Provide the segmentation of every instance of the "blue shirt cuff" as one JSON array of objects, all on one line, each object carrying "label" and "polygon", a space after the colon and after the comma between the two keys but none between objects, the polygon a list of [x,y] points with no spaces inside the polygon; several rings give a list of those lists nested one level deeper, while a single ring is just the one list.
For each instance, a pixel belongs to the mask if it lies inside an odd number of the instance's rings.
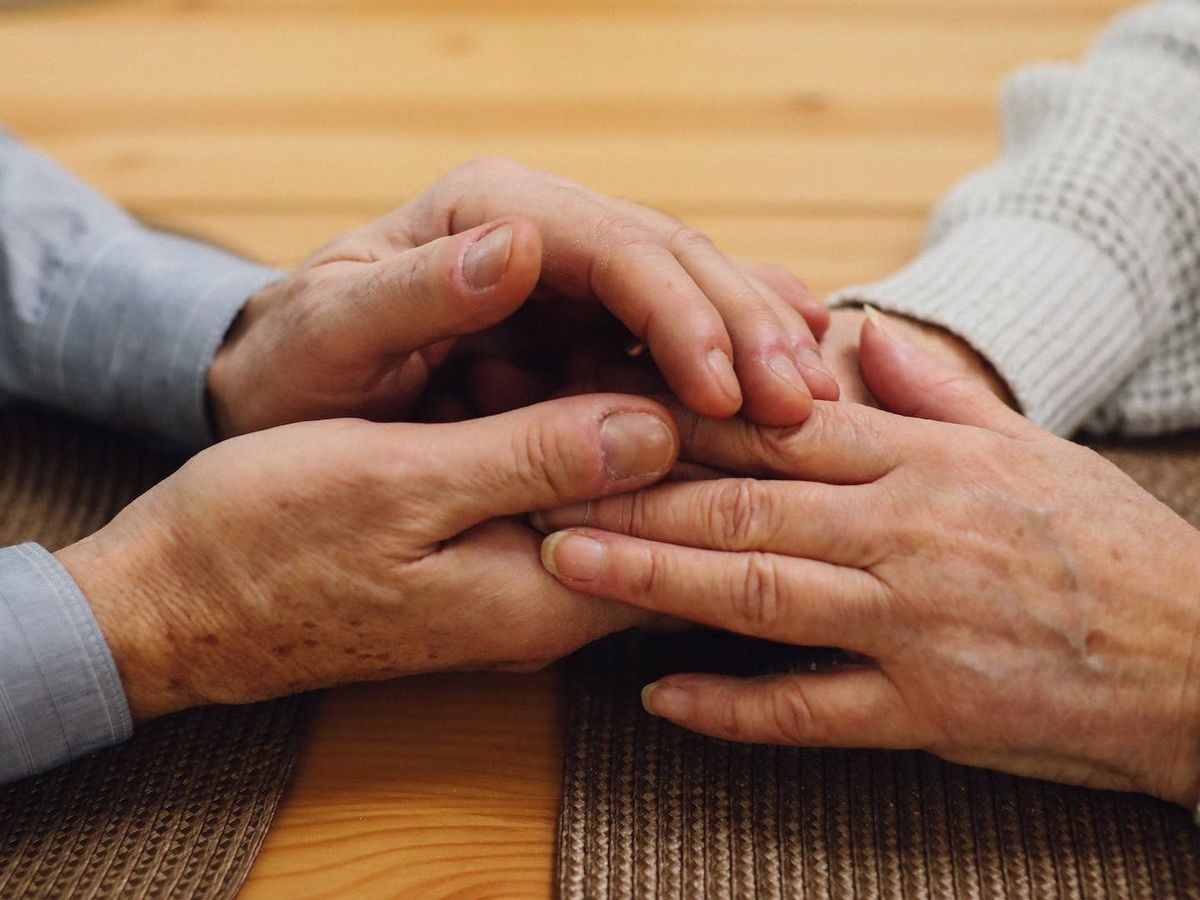
[{"label": "blue shirt cuff", "polygon": [[46,770],[93,751],[126,740],[132,732],[131,715],[115,663],[87,601],[68,573],[47,550],[32,543],[0,549],[0,784]]},{"label": "blue shirt cuff", "polygon": [[32,400],[102,421],[157,434],[192,450],[213,442],[206,413],[206,380],[212,360],[234,318],[253,293],[284,274],[208,245],[147,228],[40,154],[0,133],[0,390],[7,398]]},{"label": "blue shirt cuff", "polygon": [[209,445],[214,440],[206,409],[207,374],[215,354],[238,313],[255,291],[283,276],[281,272],[245,261],[219,249],[175,236],[134,226],[95,254],[83,277],[57,295],[89,298],[87,302],[60,302],[47,308],[46,336],[58,332],[41,346],[52,349],[63,387],[71,396],[61,398],[64,406],[75,412],[164,436],[191,450]]}]

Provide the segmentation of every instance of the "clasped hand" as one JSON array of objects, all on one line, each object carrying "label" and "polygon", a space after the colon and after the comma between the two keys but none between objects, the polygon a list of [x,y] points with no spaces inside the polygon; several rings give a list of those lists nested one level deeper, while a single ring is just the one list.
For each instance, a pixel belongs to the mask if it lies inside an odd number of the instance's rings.
[{"label": "clasped hand", "polygon": [[[208,702],[243,702],[328,684],[450,668],[534,668],[602,635],[665,615],[785,642],[844,647],[863,661],[835,671],[743,681],[690,674],[671,675],[646,689],[648,710],[718,737],[815,745],[924,748],[951,760],[1094,786],[1136,790],[1192,805],[1200,792],[1200,541],[1197,532],[1092,452],[1042,432],[996,399],[1004,385],[960,342],[935,339],[935,360],[893,330],[865,324],[857,346],[839,313],[834,364],[852,399],[876,401],[887,410],[836,402],[838,386],[816,349],[830,316],[783,270],[730,263],[704,238],[659,213],[601,197],[564,180],[491,159],[463,167],[406,207],[326,246],[291,275],[254,296],[214,359],[208,382],[217,433],[231,439],[201,454],[91,537],[58,554],[93,606],[138,719]],[[666,404],[627,394],[564,396],[582,358],[603,371],[597,328],[613,317],[646,346],[674,398]],[[538,333],[554,364],[530,358],[518,311],[533,294],[553,313]],[[466,370],[466,387],[448,416],[430,409],[430,393],[445,373]],[[398,422],[424,411],[432,419],[478,418],[433,425]],[[672,470],[705,479],[658,483]]]},{"label": "clasped hand", "polygon": [[899,337],[897,328],[866,324],[859,351],[865,384],[882,405],[910,418],[855,404],[819,402],[810,420],[792,429],[765,428],[742,421],[712,421],[677,409],[684,459],[715,471],[715,479],[678,482],[539,514],[545,562],[566,587],[699,623],[787,643],[847,648],[863,662],[831,671],[743,680],[699,674],[671,675],[646,688],[646,709],[687,727],[722,738],[819,746],[925,749],[949,760],[1077,784],[1143,792],[1192,806],[1200,793],[1200,534],[1096,453],[1043,432],[1000,402],[984,382],[956,372]]},{"label": "clasped hand", "polygon": [[[207,380],[216,431],[228,440],[200,454],[97,533],[57,554],[90,603],[116,661],[135,719],[205,703],[250,701],[323,685],[447,668],[536,667],[602,635],[647,619],[646,614],[564,589],[540,567],[537,534],[517,515],[643,486],[664,476],[676,460],[678,441],[672,418],[660,404],[636,396],[592,395],[526,405],[559,389],[564,371],[527,372],[523,357],[505,355],[521,335],[500,329],[534,292],[548,311],[572,307],[561,332],[550,335],[567,356],[590,353],[593,331],[579,323],[614,318],[645,343],[674,392],[697,413],[724,417],[740,410],[767,424],[802,421],[816,397],[835,398],[838,389],[815,348],[829,316],[793,277],[778,268],[732,264],[704,237],[657,212],[601,196],[563,179],[501,160],[482,160],[456,170],[412,203],[327,245],[291,274],[253,296],[216,355]],[[477,384],[478,412],[511,412],[459,423],[406,424],[449,364],[480,364],[509,377]],[[486,359],[455,359],[460,338],[489,337]]]}]

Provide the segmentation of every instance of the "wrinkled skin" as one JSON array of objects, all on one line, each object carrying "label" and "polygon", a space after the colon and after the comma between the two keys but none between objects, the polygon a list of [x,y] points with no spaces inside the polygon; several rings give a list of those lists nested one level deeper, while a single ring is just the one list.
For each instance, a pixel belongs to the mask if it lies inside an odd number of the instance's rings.
[{"label": "wrinkled skin", "polygon": [[554,401],[500,416],[441,426],[334,420],[290,425],[226,441],[202,453],[131,505],[98,533],[57,553],[88,599],[114,657],[134,716],[140,720],[198,704],[247,702],[326,685],[450,669],[535,668],[601,636],[647,620],[641,611],[601,602],[561,586],[542,569],[538,556],[540,537],[516,513],[647,485],[664,475],[674,463],[679,441],[669,414],[654,402],[634,397],[595,395]]},{"label": "wrinkled skin", "polygon": [[567,587],[658,612],[781,642],[842,647],[861,655],[863,663],[829,672],[742,680],[681,672],[646,688],[647,710],[698,731],[731,739],[811,745],[925,749],[949,760],[1081,785],[1145,792],[1191,807],[1200,793],[1200,534],[1093,451],[1049,435],[1006,407],[982,383],[942,364],[904,339],[891,321],[862,329],[861,360],[865,384],[882,405],[912,419],[860,405],[819,402],[810,420],[790,430],[707,420],[679,412],[684,458],[743,477],[657,486],[632,495],[575,505],[538,516],[542,529],[559,529],[542,545],[545,562]]},{"label": "wrinkled skin", "polygon": [[497,412],[546,398],[562,384],[561,372],[545,369],[554,359],[544,352],[537,359],[540,370],[528,373],[529,349],[509,319],[533,294],[552,319],[537,328],[554,350],[593,348],[599,337],[614,333],[643,339],[672,389],[688,407],[708,416],[729,416],[739,411],[755,421],[791,425],[806,418],[814,397],[834,399],[838,387],[820,358],[817,341],[829,314],[795,278],[779,267],[731,262],[703,235],[654,210],[598,194],[565,179],[500,159],[482,159],[460,167],[408,204],[327,244],[284,279],[259,291],[246,306],[215,358],[207,382],[216,429],[225,438],[285,423],[349,415],[390,421],[412,419],[424,392],[463,336],[472,335],[470,360],[484,367],[464,377],[488,385],[480,407],[421,410],[429,418],[445,419]]}]

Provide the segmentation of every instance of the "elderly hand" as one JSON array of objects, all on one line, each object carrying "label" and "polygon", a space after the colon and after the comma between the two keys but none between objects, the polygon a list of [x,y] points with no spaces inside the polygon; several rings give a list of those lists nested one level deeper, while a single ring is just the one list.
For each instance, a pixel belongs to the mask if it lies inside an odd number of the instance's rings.
[{"label": "elderly hand", "polygon": [[1044,432],[1010,410],[970,379],[953,376],[909,343],[868,324],[862,334],[863,369],[869,389],[891,409],[940,421],[905,418],[859,405],[819,403],[806,424],[783,430],[681,417],[685,454],[709,466],[774,480],[733,479],[673,484],[543,514],[543,527],[561,529],[542,545],[545,563],[569,588],[730,630],[796,644],[837,646],[863,655],[864,664],[832,671],[744,680],[697,674],[670,675],[646,689],[647,710],[695,730],[725,738],[813,745],[925,749],[952,761],[1096,787],[1140,791],[1192,806],[1200,791],[1200,534],[1097,454]]},{"label": "elderly hand", "polygon": [[[889,314],[888,319],[892,331],[943,363],[947,370],[975,379],[997,396],[1013,406],[1010,391],[990,363],[965,341],[943,328],[903,316]],[[831,311],[829,325],[821,340],[822,354],[840,387],[840,400],[877,406],[876,399],[867,387],[861,371],[859,345],[863,325],[867,315],[863,309],[841,307]]]},{"label": "elderly hand", "polygon": [[455,170],[424,194],[389,215],[331,242],[287,277],[253,296],[215,357],[209,375],[209,393],[217,432],[226,437],[290,422],[349,415],[389,421],[407,417],[454,339],[506,320],[533,292],[556,301],[597,300],[635,335],[644,340],[671,387],[687,406],[705,416],[724,417],[739,411],[765,424],[796,424],[810,413],[813,397],[836,398],[837,385],[821,361],[813,330],[822,331],[829,316],[796,279],[780,270],[739,266],[722,255],[707,238],[665,215],[628,202],[603,197],[569,181],[503,160],[480,160]]},{"label": "elderly hand", "polygon": [[142,719],[199,704],[247,702],[319,686],[443,669],[534,668],[601,636],[645,620],[642,611],[598,601],[558,585],[540,566],[538,533],[507,516],[647,485],[661,477],[675,462],[678,440],[667,411],[648,399],[609,395],[561,399],[501,416],[448,425],[378,424],[351,419],[291,425],[227,441],[200,454],[93,535],[57,555],[85,594],[113,653],[135,718]]}]

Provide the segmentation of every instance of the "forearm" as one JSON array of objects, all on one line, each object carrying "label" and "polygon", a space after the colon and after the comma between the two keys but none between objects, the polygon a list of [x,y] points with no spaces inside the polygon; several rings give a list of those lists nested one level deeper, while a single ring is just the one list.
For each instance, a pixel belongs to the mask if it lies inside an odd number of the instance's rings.
[{"label": "forearm", "polygon": [[204,407],[206,375],[214,353],[234,317],[252,293],[279,274],[205,245],[147,229],[48,160],[0,133],[0,356],[0,396],[46,404],[104,421],[156,433],[193,448],[211,441]]},{"label": "forearm", "polygon": [[131,731],[130,715],[116,667],[85,598],[65,570],[45,549],[31,543],[0,550],[0,784],[22,778],[127,738]]},{"label": "forearm", "polygon": [[1055,431],[1066,434],[1087,422],[1105,430],[1146,433],[1200,424],[1200,361],[1188,352],[1200,336],[1200,155],[1200,2],[1176,0],[1140,10],[1115,25],[1080,67],[1040,66],[1021,73],[1009,85],[1004,99],[1005,153],[996,164],[964,181],[942,202],[931,225],[926,249],[912,265],[883,282],[840,292],[836,304],[864,302],[938,325],[964,338],[998,370],[1029,417]]}]

